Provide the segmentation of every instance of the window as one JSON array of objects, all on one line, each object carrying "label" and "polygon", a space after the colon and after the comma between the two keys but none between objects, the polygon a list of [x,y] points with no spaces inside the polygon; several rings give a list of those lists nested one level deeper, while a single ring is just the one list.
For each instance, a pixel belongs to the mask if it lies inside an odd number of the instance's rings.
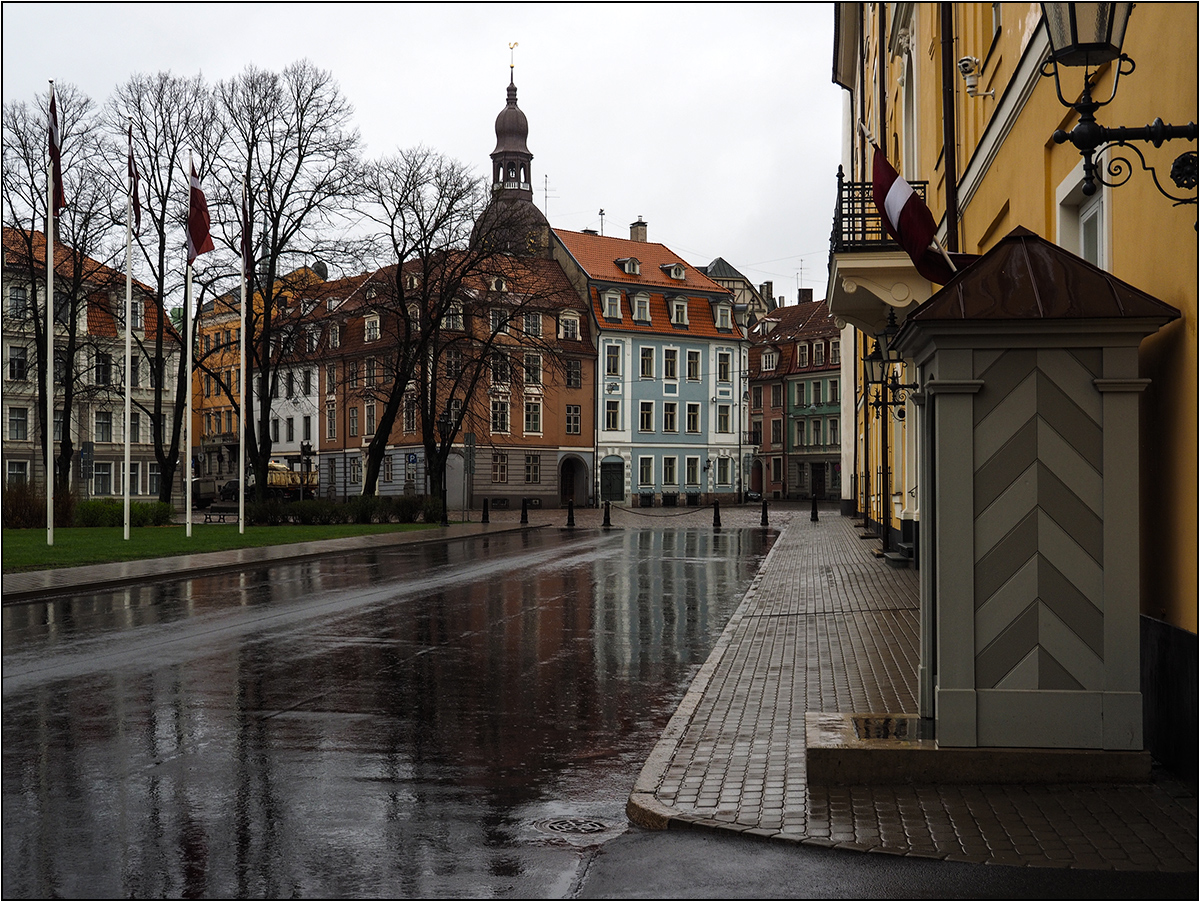
[{"label": "window", "polygon": [[129,472],[127,476],[131,494],[135,495],[140,493],[140,464],[137,462],[131,462],[129,465]]},{"label": "window", "polygon": [[654,374],[654,348],[650,347],[642,347],[640,350],[640,378],[647,379],[653,378]]},{"label": "window", "polygon": [[212,378],[211,374],[205,374],[204,381],[204,393],[205,397],[211,397],[212,393]]},{"label": "window", "polygon": [[509,401],[506,397],[501,399],[493,399],[491,403],[491,432],[501,434],[508,433],[509,429]]},{"label": "window", "polygon": [[651,432],[654,428],[654,403],[651,401],[640,401],[639,427],[639,431],[646,432]]},{"label": "window", "polygon": [[840,340],[831,340],[830,347],[829,361],[831,365],[840,365]]},{"label": "window", "polygon": [[141,358],[135,354],[130,356],[130,387],[140,387],[140,366]]},{"label": "window", "polygon": [[464,327],[463,322],[463,314],[462,305],[458,303],[454,303],[450,305],[443,323],[443,328],[455,331],[463,331]]},{"label": "window", "polygon": [[663,432],[678,432],[677,415],[677,402],[664,402],[663,407]]},{"label": "window", "polygon": [[526,401],[524,407],[525,407],[524,420],[524,430],[525,434],[540,434],[542,430],[541,425],[541,419],[542,405],[540,401]]},{"label": "window", "polygon": [[416,398],[414,394],[406,394],[403,401],[403,428],[405,433],[414,433],[416,430],[416,419],[417,415]]},{"label": "window", "polygon": [[377,379],[377,371],[378,367],[376,358],[370,356],[365,363],[365,384],[368,386],[375,386]]},{"label": "window", "polygon": [[109,385],[112,381],[112,358],[110,354],[101,352],[97,352],[95,358],[95,384],[100,385]]},{"label": "window", "polygon": [[[319,333],[317,329],[313,328],[307,328],[305,335],[306,349],[308,353],[314,353],[317,349],[319,338]],[[226,332],[226,343],[228,343],[228,332]]]},{"label": "window", "polygon": [[751,403],[752,409],[761,409],[763,395],[761,386],[753,386],[751,394]]},{"label": "window", "polygon": [[331,395],[336,392],[337,382],[337,363],[331,363],[326,365],[326,393]]},{"label": "window", "polygon": [[95,415],[95,423],[94,440],[97,442],[112,442],[112,413],[109,411],[97,411]]},{"label": "window", "polygon": [[387,483],[393,482],[394,476],[393,456],[389,454],[384,457],[382,461],[382,480]]},{"label": "window", "polygon": [[700,352],[695,350],[689,350],[687,353],[687,372],[686,376],[688,381],[700,381]]},{"label": "window", "polygon": [[9,412],[9,422],[8,439],[15,441],[23,441],[28,440],[28,409],[24,407],[10,407]]},{"label": "window", "polygon": [[670,303],[671,313],[671,321],[674,326],[688,326],[688,314],[687,301],[684,299],[672,299]]},{"label": "window", "polygon": [[813,346],[813,366],[824,366],[824,342],[815,342]]},{"label": "window", "polygon": [[770,351],[763,351],[761,358],[761,369],[764,371],[774,371],[778,363],[779,356],[778,352],[772,350]]},{"label": "window", "polygon": [[232,434],[234,430],[233,425],[233,410],[226,410],[224,413],[225,427],[224,431],[227,433]]},{"label": "window", "polygon": [[509,360],[505,352],[501,351],[493,351],[491,357],[491,380],[493,384],[508,384],[510,380],[510,375]]},{"label": "window", "polygon": [[732,325],[731,311],[729,306],[721,303],[717,308],[716,325],[719,330],[732,330]]},{"label": "window", "polygon": [[151,495],[156,496],[160,493],[161,471],[161,465],[155,461],[148,464],[148,481],[147,492]]},{"label": "window", "polygon": [[663,378],[666,380],[676,380],[678,377],[678,349],[664,349],[664,357]]},{"label": "window", "polygon": [[816,447],[822,443],[821,438],[822,428],[820,420],[816,419],[811,421],[811,444]]},{"label": "window", "polygon": [[295,385],[294,374],[290,371],[285,374],[285,397],[289,399],[293,397],[295,393]]},{"label": "window", "polygon": [[664,457],[662,462],[663,474],[663,482],[664,486],[677,486],[678,482],[677,465],[677,457]]},{"label": "window", "polygon": [[607,376],[620,376],[621,372],[620,362],[621,354],[621,346],[614,344],[607,344],[605,351],[605,372]]},{"label": "window", "polygon": [[840,445],[840,431],[838,419],[830,418],[828,426],[828,440],[831,445]]},{"label": "window", "polygon": [[568,359],[566,362],[566,388],[580,388],[582,384],[582,368],[581,361],[577,359]]},{"label": "window", "polygon": [[[348,411],[348,431],[350,437],[358,437],[358,410],[357,406],[351,406]],[[277,424],[278,421],[273,421]]]},{"label": "window", "polygon": [[603,300],[603,308],[605,320],[621,320],[620,293],[616,291],[610,291],[605,294]]},{"label": "window", "polygon": [[829,400],[831,404],[839,401],[838,382],[835,378],[829,381]]},{"label": "window", "polygon": [[340,347],[340,327],[336,324],[331,324],[329,327],[328,338],[328,347],[331,349],[336,349]]},{"label": "window", "polygon": [[447,407],[452,424],[456,426],[460,424],[462,420],[462,400],[458,398],[451,398]]},{"label": "window", "polygon": [[780,419],[773,419],[771,422],[771,443],[777,445],[782,443],[783,428],[783,421]]},{"label": "window", "polygon": [[350,483],[359,486],[362,482],[362,460],[360,456],[355,456],[349,459],[349,477]]},{"label": "window", "polygon": [[358,371],[358,361],[350,361],[347,365],[347,386],[351,389],[357,389],[359,384]]},{"label": "window", "polygon": [[335,402],[327,402],[326,407],[326,431],[327,439],[336,439],[337,435],[337,410]]},{"label": "window", "polygon": [[605,430],[612,431],[620,430],[620,402],[615,400],[607,400],[605,403]]},{"label": "window", "polygon": [[378,340],[380,336],[379,323],[379,318],[377,315],[367,316],[364,322],[365,326],[365,330],[364,341],[371,342]]},{"label": "window", "polygon": [[650,300],[648,294],[643,292],[636,295],[634,299],[634,320],[644,322],[650,322]]},{"label": "window", "polygon": [[144,318],[143,314],[144,310],[141,300],[131,298],[130,303],[130,310],[133,330],[138,331],[144,329]]},{"label": "window", "polygon": [[28,461],[15,461],[9,460],[7,463],[7,470],[6,485],[11,486],[28,484]]},{"label": "window", "polygon": [[294,418],[290,417],[286,417],[286,434],[288,443],[296,441],[295,440]]},{"label": "window", "polygon": [[109,495],[113,493],[113,483],[112,479],[113,471],[113,466],[111,462],[95,462],[93,468],[93,494],[98,495]]},{"label": "window", "polygon": [[9,317],[13,319],[25,319],[28,315],[28,296],[26,287],[14,287],[9,288]]},{"label": "window", "polygon": [[507,453],[501,452],[493,452],[492,459],[492,483],[507,483],[508,479],[508,457]]},{"label": "window", "polygon": [[640,261],[636,258],[619,258],[614,262],[627,274],[636,275],[640,275]]},{"label": "window", "polygon": [[650,456],[641,456],[639,459],[639,486],[653,486],[653,465],[654,459]]},{"label": "window", "polygon": [[803,368],[808,366],[808,348],[807,344],[799,344],[797,347],[797,366]]},{"label": "window", "polygon": [[463,367],[462,358],[462,352],[457,348],[447,348],[444,352],[444,362],[447,378],[456,379],[461,376]]},{"label": "window", "polygon": [[796,432],[795,443],[797,447],[802,447],[806,445],[806,426],[805,421],[799,419],[796,423]]},{"label": "window", "polygon": [[1097,267],[1104,268],[1105,260],[1103,240],[1103,196],[1102,191],[1079,206],[1079,226],[1080,256]]},{"label": "window", "polygon": [[778,457],[773,457],[771,460],[771,481],[775,483],[781,482],[782,478],[782,459]]},{"label": "window", "polygon": [[795,383],[795,406],[802,407],[806,405],[806,383],[802,382]]},{"label": "window", "polygon": [[207,354],[211,352],[211,336],[208,334],[204,334],[203,339],[204,353]]},{"label": "window", "polygon": [[24,346],[14,346],[10,345],[8,349],[8,379],[16,381],[26,381],[28,377],[27,350]]},{"label": "window", "polygon": [[541,355],[536,353],[525,353],[524,360],[525,385],[540,385],[542,381],[542,362]]},{"label": "window", "polygon": [[311,396],[312,392],[313,376],[313,370],[305,368],[302,372],[302,384],[304,397]]},{"label": "window", "polygon": [[560,337],[565,340],[579,340],[579,318],[574,314],[563,314],[560,321]]},{"label": "window", "polygon": [[370,402],[365,405],[365,435],[374,435],[376,431],[376,406],[374,402]]},{"label": "window", "polygon": [[777,409],[782,407],[783,386],[780,384],[773,384],[771,387],[771,407]]},{"label": "window", "polygon": [[695,434],[700,432],[700,404],[697,402],[688,402],[686,410],[686,432]]},{"label": "window", "polygon": [[687,486],[698,486],[700,483],[700,466],[699,457],[693,456],[687,456],[685,462],[685,477]]},{"label": "window", "polygon": [[525,484],[536,484],[540,483],[540,455],[533,455],[527,454],[525,457]]},{"label": "window", "polygon": [[717,459],[717,484],[723,486],[728,486],[731,482],[731,460],[727,457],[722,457]]},{"label": "window", "polygon": [[528,335],[532,337],[542,337],[542,321],[540,313],[525,313],[523,320],[523,331]]},{"label": "window", "polygon": [[822,394],[821,385],[822,384],[818,381],[813,382],[811,387],[812,391],[812,404],[814,407],[821,405],[821,398]]},{"label": "window", "polygon": [[56,290],[54,294],[54,303],[55,309],[54,318],[56,323],[65,324],[69,322],[72,307],[71,300],[65,292]]},{"label": "window", "polygon": [[490,311],[490,324],[491,332],[495,334],[503,333],[507,332],[507,315],[505,310],[501,308],[492,308]]},{"label": "window", "polygon": [[128,429],[129,435],[129,441],[132,443],[141,443],[140,416],[139,412],[131,411]]},{"label": "window", "polygon": [[719,352],[717,356],[717,370],[718,382],[723,383],[727,383],[731,381],[731,354],[728,352]]},{"label": "window", "polygon": [[567,434],[577,435],[581,434],[581,405],[566,405],[566,428],[565,430]]},{"label": "window", "polygon": [[732,431],[730,417],[730,405],[726,404],[719,404],[717,408],[717,433],[729,433]]}]

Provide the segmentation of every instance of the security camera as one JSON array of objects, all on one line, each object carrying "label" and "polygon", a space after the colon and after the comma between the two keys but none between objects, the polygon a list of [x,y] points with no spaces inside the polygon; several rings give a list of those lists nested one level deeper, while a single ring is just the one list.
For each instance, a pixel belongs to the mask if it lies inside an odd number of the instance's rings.
[{"label": "security camera", "polygon": [[979,64],[978,58],[967,56],[959,59],[957,64],[961,74],[964,78],[977,73]]},{"label": "security camera", "polygon": [[988,96],[995,97],[995,90],[981,93],[978,90],[978,85],[980,69],[980,63],[977,58],[969,56],[958,59],[957,66],[965,82],[967,94],[972,97]]}]

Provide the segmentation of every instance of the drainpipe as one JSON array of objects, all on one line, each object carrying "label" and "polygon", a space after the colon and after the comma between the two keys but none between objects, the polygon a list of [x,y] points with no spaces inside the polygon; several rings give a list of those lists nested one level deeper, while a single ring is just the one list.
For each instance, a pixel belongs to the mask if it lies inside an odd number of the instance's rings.
[{"label": "drainpipe", "polygon": [[956,135],[955,108],[953,10],[952,3],[941,3],[940,16],[942,39],[942,76],[943,133],[946,204],[945,220],[946,224],[946,251],[959,252],[958,229],[959,216],[957,186]]}]

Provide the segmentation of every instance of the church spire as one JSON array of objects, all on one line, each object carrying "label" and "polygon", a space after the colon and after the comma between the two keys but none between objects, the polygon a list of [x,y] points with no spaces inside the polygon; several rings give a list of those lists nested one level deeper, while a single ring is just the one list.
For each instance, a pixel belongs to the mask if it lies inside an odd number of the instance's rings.
[{"label": "church spire", "polygon": [[496,119],[495,128],[497,143],[491,157],[493,164],[493,191],[533,202],[531,164],[533,156],[527,147],[528,123],[524,114],[517,105],[517,89],[515,83],[515,63],[511,53],[518,44],[514,42],[509,45],[510,51],[510,82],[507,88],[507,104]]}]

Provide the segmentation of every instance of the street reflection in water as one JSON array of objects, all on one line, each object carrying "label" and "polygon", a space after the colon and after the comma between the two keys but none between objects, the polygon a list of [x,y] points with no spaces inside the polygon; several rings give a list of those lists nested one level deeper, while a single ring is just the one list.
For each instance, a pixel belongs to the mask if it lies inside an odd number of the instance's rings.
[{"label": "street reflection in water", "polygon": [[3,891],[4,897],[569,896],[589,850],[625,829],[624,803],[642,763],[744,593],[775,534],[764,530],[541,530],[322,559],[3,609]]}]

